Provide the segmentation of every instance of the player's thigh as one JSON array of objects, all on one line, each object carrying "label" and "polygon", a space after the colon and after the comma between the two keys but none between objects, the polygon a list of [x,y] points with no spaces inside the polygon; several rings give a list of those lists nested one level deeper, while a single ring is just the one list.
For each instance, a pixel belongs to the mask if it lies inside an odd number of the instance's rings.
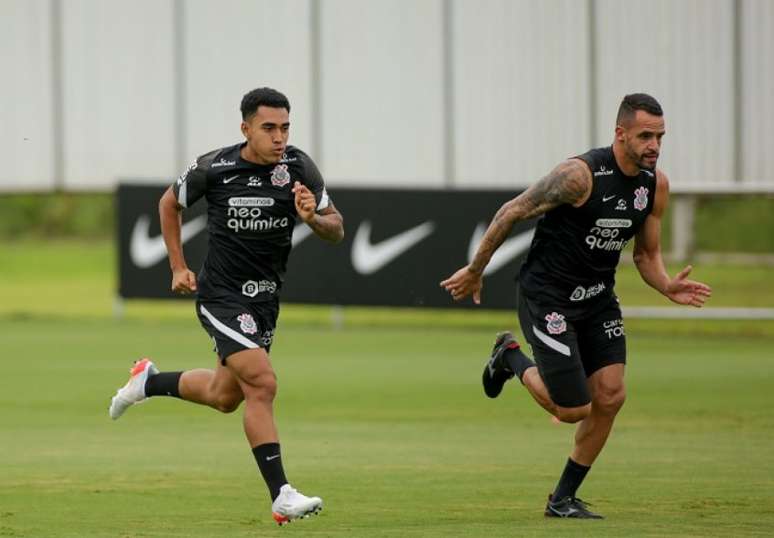
[{"label": "player's thigh", "polygon": [[209,387],[210,392],[223,397],[241,401],[244,396],[238,380],[234,373],[226,366],[222,362],[218,356],[214,374]]},{"label": "player's thigh", "polygon": [[247,349],[232,354],[226,357],[226,366],[232,373],[237,380],[243,392],[246,397],[256,396],[260,398],[273,398],[276,393],[277,387],[276,376],[273,370],[269,356],[263,348]]},{"label": "player's thigh", "polygon": [[[586,317],[577,326],[579,351],[587,377],[592,378],[594,373],[610,365],[621,365],[620,369],[622,373],[627,356],[626,338],[623,319],[617,298],[612,297],[604,308],[600,309]],[[606,380],[610,378],[610,374],[600,377]],[[624,379],[621,375],[621,384]],[[619,368],[612,370],[618,372]]]},{"label": "player's thigh", "polygon": [[519,293],[519,317],[522,331],[531,347],[534,359],[541,377],[554,404],[564,408],[575,408],[587,405],[591,400],[587,379],[580,356],[577,341],[577,334],[572,323],[567,321],[559,308],[540,304]]}]

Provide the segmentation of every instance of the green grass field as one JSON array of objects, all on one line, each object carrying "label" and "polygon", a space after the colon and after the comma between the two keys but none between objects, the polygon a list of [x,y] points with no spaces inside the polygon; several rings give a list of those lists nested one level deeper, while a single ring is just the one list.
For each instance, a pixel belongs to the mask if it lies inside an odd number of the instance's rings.
[{"label": "green grass field", "polygon": [[[629,353],[627,376],[629,397],[608,445],[579,493],[608,519],[596,522],[543,520],[542,509],[570,450],[573,426],[553,424],[515,383],[497,401],[484,398],[478,380],[494,332],[511,324],[512,314],[467,311],[448,314],[358,309],[346,309],[343,329],[331,328],[326,308],[286,307],[272,355],[280,384],[276,410],[288,476],[302,491],[323,496],[326,508],[320,516],[279,528],[270,519],[268,497],[242,433],[240,412],[227,415],[171,399],[158,398],[132,409],[116,423],[106,416],[110,394],[124,382],[132,359],[150,354],[164,370],[212,366],[209,340],[199,327],[190,304],[129,303],[123,320],[111,317],[112,262],[109,243],[20,244],[0,246],[0,340],[3,344],[0,401],[0,536],[63,537],[417,536],[770,536],[774,521],[774,367],[774,322],[697,322],[632,320],[627,326]],[[755,270],[740,273],[720,268],[704,269],[739,291],[732,298],[756,297],[755,305],[772,306],[772,292]],[[622,274],[621,286],[637,294],[635,278]]]}]

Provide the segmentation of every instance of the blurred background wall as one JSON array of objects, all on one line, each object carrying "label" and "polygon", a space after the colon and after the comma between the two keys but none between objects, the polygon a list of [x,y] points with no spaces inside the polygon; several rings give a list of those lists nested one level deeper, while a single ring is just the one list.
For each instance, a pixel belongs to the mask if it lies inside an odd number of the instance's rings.
[{"label": "blurred background wall", "polygon": [[292,105],[292,142],[311,153],[332,185],[470,188],[513,188],[531,183],[561,159],[611,142],[615,112],[623,94],[644,90],[658,98],[665,109],[668,132],[660,164],[676,186],[754,185],[774,182],[774,169],[763,165],[768,148],[774,147],[774,61],[774,2],[767,0],[654,0],[646,3],[629,0],[287,0],[282,2],[259,0],[0,0],[0,142],[4,164],[0,171],[0,191],[111,190],[120,178],[172,179],[197,155],[240,140],[238,105],[245,91],[266,84],[287,93]]}]

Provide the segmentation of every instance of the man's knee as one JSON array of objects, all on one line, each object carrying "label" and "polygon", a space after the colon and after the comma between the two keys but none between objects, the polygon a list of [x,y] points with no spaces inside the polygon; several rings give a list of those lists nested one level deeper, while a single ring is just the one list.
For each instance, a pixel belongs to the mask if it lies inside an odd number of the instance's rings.
[{"label": "man's knee", "polygon": [[246,376],[243,380],[246,385],[245,390],[245,397],[255,399],[272,401],[276,395],[277,391],[277,383],[276,376],[272,370],[262,370]]},{"label": "man's knee", "polygon": [[218,394],[214,401],[214,408],[223,413],[231,413],[237,410],[244,398],[242,394]]},{"label": "man's knee", "polygon": [[582,406],[569,408],[565,407],[557,407],[556,412],[556,416],[561,422],[570,423],[576,423],[586,418],[589,414],[591,410],[591,404],[587,404]]},{"label": "man's knee", "polygon": [[594,407],[604,414],[611,415],[616,415],[625,402],[626,396],[625,386],[621,385],[610,385],[598,387],[595,391],[593,399],[593,403]]}]

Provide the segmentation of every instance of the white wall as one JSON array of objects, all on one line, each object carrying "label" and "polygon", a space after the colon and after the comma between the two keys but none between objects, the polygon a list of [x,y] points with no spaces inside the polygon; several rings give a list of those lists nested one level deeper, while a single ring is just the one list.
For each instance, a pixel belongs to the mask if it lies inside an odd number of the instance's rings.
[{"label": "white wall", "polygon": [[307,149],[310,142],[311,120],[309,14],[308,0],[261,1],[225,0],[186,0],[184,4],[185,22],[185,102],[185,166],[197,156],[216,148],[239,142],[242,138],[240,130],[241,115],[239,108],[242,96],[251,89],[264,86],[274,87],[286,94],[291,104],[291,143]]},{"label": "white wall", "polygon": [[323,170],[329,178],[356,185],[370,184],[416,186],[443,186],[442,83],[441,0],[404,0],[369,2],[358,0],[325,0],[321,5],[321,42],[322,52],[321,73]]},{"label": "white wall", "polygon": [[64,180],[67,188],[100,188],[122,177],[171,177],[175,171],[171,157],[174,149],[174,108],[172,28],[172,0],[135,0],[128,2],[117,0],[68,0],[62,3],[62,48],[64,141]]},{"label": "white wall", "polygon": [[52,92],[51,43],[48,23],[49,19],[49,0],[30,0],[25,2],[2,0],[0,4],[0,145],[3,165],[0,169],[0,191],[9,188],[35,190],[52,187],[55,172],[53,168],[54,158],[53,152],[52,113],[53,97]]},{"label": "white wall", "polygon": [[745,51],[742,66],[743,83],[742,100],[742,115],[744,119],[742,134],[742,171],[743,179],[752,183],[774,180],[770,157],[774,148],[774,61],[772,57],[774,53],[774,3],[770,0],[745,0],[742,4],[742,47]]},{"label": "white wall", "polygon": [[[111,189],[119,178],[172,179],[196,155],[240,140],[238,105],[244,92],[265,84],[284,91],[292,101],[292,142],[312,153],[331,184],[409,187],[513,188],[536,180],[563,158],[612,141],[615,112],[623,94],[646,90],[663,102],[667,125],[661,164],[676,186],[695,183],[774,182],[774,171],[764,159],[774,144],[774,61],[774,1],[741,0],[741,95],[735,95],[733,0],[652,0],[646,7],[633,0],[380,0],[290,0],[283,2],[243,0],[0,0],[0,143],[5,159],[0,174],[0,191],[49,189],[57,185],[75,189]],[[741,128],[740,178],[735,175],[736,126]],[[446,20],[452,37],[445,49]],[[61,71],[61,92],[56,85],[57,66]]]},{"label": "white wall", "polygon": [[463,187],[496,186],[509,187],[534,181],[545,175],[561,160],[585,151],[589,146],[589,75],[587,67],[588,47],[585,3],[572,0],[553,1],[536,3],[530,0],[493,0],[482,2],[455,0],[454,7],[455,160],[457,171],[455,184]]},{"label": "white wall", "polygon": [[659,166],[667,173],[673,185],[701,182],[707,183],[728,182],[733,176],[733,135],[732,3],[726,0],[650,0],[646,11],[632,8],[631,3],[614,0],[599,0],[597,10],[599,75],[597,80],[600,135],[597,144],[608,144],[612,141],[616,112],[623,94],[643,91],[657,98],[664,109],[667,133],[664,138]]}]

